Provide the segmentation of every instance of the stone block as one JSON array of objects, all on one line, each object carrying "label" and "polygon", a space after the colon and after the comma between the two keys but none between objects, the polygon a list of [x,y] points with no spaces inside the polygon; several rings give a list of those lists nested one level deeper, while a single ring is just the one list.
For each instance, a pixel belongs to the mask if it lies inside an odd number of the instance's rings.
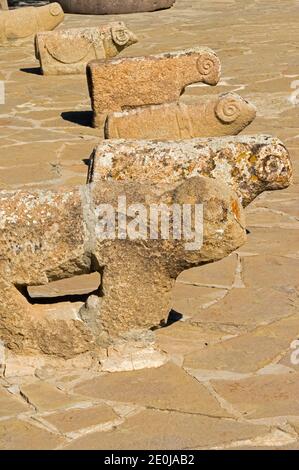
[{"label": "stone block", "polygon": [[214,381],[213,386],[218,394],[237,409],[249,419],[253,419],[269,418],[277,416],[299,416],[299,404],[296,398],[299,388],[299,373],[287,373],[289,374],[269,375],[263,375],[254,377],[246,378],[242,380],[222,381]]},{"label": "stone block", "polygon": [[170,8],[175,2],[175,0],[58,0],[66,13],[74,13],[94,15],[133,13],[153,11]]},{"label": "stone block", "polygon": [[81,437],[66,445],[65,449],[80,450],[86,449],[91,450],[138,450],[142,449],[163,451],[178,449],[189,453],[191,449],[203,448],[224,447],[236,441],[263,438],[270,430],[269,426],[237,421],[233,419],[220,419],[193,413],[178,413],[174,411],[166,412],[153,409],[148,409],[128,418],[125,423],[112,431],[106,432],[95,432]]},{"label": "stone block", "polygon": [[[92,379],[84,383],[79,384],[75,389],[76,392],[90,398],[109,400],[164,410],[176,410],[185,413],[195,413],[226,417],[230,416],[228,412],[220,407],[217,401],[208,391],[204,386],[180,368],[172,363],[169,363],[159,368],[154,368],[131,372],[120,372]],[[172,392],[176,390],[175,394]]]},{"label": "stone block", "polygon": [[123,22],[113,22],[102,26],[85,28],[75,28],[49,32],[37,33],[35,40],[35,45],[36,57],[40,62],[41,69],[44,75],[85,74],[87,63],[95,59],[104,59],[111,58],[117,55],[124,49],[137,42],[137,37],[127,28]]},{"label": "stone block", "polygon": [[10,39],[17,39],[30,37],[40,31],[47,31],[52,30],[62,22],[64,18],[64,13],[60,5],[56,2],[52,4],[39,7],[31,7],[21,8],[0,12],[0,44]]},{"label": "stone block", "polygon": [[57,428],[61,433],[75,433],[83,429],[103,426],[108,423],[112,423],[118,419],[118,417],[110,407],[104,403],[97,406],[85,408],[85,407],[68,409],[49,414],[44,419]]},{"label": "stone block", "polygon": [[94,115],[94,126],[97,127],[102,120],[102,115],[139,106],[162,104],[177,101],[187,85],[200,82],[215,86],[218,82],[220,77],[220,62],[216,54],[211,49],[198,47],[181,51],[171,52],[155,55],[112,59],[108,61],[102,60],[90,62],[87,67],[87,74],[89,89]]},{"label": "stone block", "polygon": [[180,141],[135,141],[113,140],[101,143],[95,150],[91,158],[88,181],[111,180],[123,181],[127,180],[150,181],[154,183],[164,182],[175,185],[187,178],[200,175],[223,180],[232,187],[239,196],[244,207],[264,191],[287,188],[292,180],[292,168],[288,151],[280,140],[272,136],[259,136],[249,136],[214,138],[184,140]]},{"label": "stone block", "polygon": [[9,419],[11,420],[0,421],[0,446],[1,450],[51,450],[62,444],[67,442],[65,438],[58,434],[55,434],[35,425],[33,421],[26,421],[14,419]]},{"label": "stone block", "polygon": [[115,113],[109,115],[105,125],[105,138],[110,139],[157,139],[161,140],[182,139],[188,139],[198,137],[208,137],[230,135],[235,135],[239,133],[253,121],[256,115],[256,111],[255,107],[235,93],[227,93],[215,98],[193,104],[175,103],[153,106],[142,107]]},{"label": "stone block", "polygon": [[[1,336],[8,348],[21,354],[38,352],[68,358],[110,344],[114,338],[125,337],[130,330],[144,330],[158,325],[166,319],[171,308],[171,289],[178,274],[185,269],[223,258],[245,242],[244,214],[237,197],[224,183],[203,177],[190,179],[171,191],[166,185],[158,186],[136,182],[102,182],[67,191],[63,190],[1,191],[0,196],[1,215],[0,238],[0,324]],[[90,272],[98,272],[103,276],[98,295],[89,295],[85,306],[72,315],[52,313],[41,305],[32,305],[26,289]],[[176,228],[172,212],[174,207],[183,208],[185,203],[192,209],[193,214],[190,218],[190,235],[174,236]],[[170,230],[165,235],[160,225],[149,215],[152,210],[161,210],[165,208]],[[196,205],[203,206],[203,219],[194,214]],[[140,209],[144,216],[142,220],[138,219]],[[189,247],[191,241],[196,243]]]}]

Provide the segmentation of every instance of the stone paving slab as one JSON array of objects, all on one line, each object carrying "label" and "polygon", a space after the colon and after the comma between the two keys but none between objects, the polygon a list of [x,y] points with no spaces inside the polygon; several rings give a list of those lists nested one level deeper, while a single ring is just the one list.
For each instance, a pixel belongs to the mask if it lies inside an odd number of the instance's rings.
[{"label": "stone paving slab", "polygon": [[278,375],[263,375],[242,380],[236,381],[213,381],[212,385],[218,394],[230,403],[248,418],[252,419],[273,417],[280,416],[295,416],[299,417],[299,402],[295,399],[299,389],[299,374],[293,373]]},{"label": "stone paving slab", "polygon": [[233,254],[221,260],[211,264],[206,265],[204,269],[198,268],[192,268],[184,272],[178,277],[178,281],[184,283],[193,284],[199,286],[211,286],[221,288],[231,288],[235,280],[235,274],[237,267],[237,256]]},{"label": "stone paving slab", "polygon": [[110,422],[114,422],[118,417],[112,409],[107,404],[101,404],[97,406],[86,408],[84,407],[76,409],[76,408],[61,411],[44,416],[43,419],[52,425],[62,433],[72,433],[77,432],[83,429],[89,429],[89,428],[106,424]]},{"label": "stone paving slab", "polygon": [[190,414],[170,412],[172,413],[150,410],[146,410],[128,419],[126,423],[112,432],[102,433],[94,433],[78,439],[63,448],[68,449],[109,449],[113,450],[134,449],[149,449],[153,450],[182,449],[193,449],[197,447],[205,447],[211,445],[219,445],[235,441],[251,439],[257,436],[264,436],[269,430],[268,426],[263,426],[239,423],[233,420],[222,420]]},{"label": "stone paving slab", "polygon": [[294,259],[287,257],[281,257],[260,255],[262,256],[245,257],[242,262],[243,265],[242,276],[245,286],[257,289],[261,287],[276,288],[289,292],[299,292],[299,259]]},{"label": "stone paving slab", "polygon": [[182,369],[171,363],[169,363],[159,368],[153,369],[147,369],[131,372],[120,372],[93,379],[77,386],[74,391],[79,394],[87,397],[136,404],[163,410],[174,410],[214,416],[230,416],[227,412],[219,406],[218,402],[210,394],[206,388],[188,375]]},{"label": "stone paving slab", "polygon": [[0,418],[2,418],[8,416],[16,415],[20,413],[28,411],[30,409],[28,405],[19,399],[16,398],[10,393],[3,388],[0,388]]},{"label": "stone paving slab", "polygon": [[84,401],[84,397],[74,396],[70,395],[59,390],[52,385],[45,382],[40,381],[35,383],[21,386],[21,393],[25,399],[40,411],[52,410],[57,409],[69,407]]},{"label": "stone paving slab", "polygon": [[173,294],[173,310],[177,312],[185,318],[190,319],[194,317],[201,309],[218,302],[226,295],[228,291],[223,289],[203,287],[199,287],[190,283],[183,283],[177,282]]},{"label": "stone paving slab", "polygon": [[190,323],[182,322],[177,322],[166,328],[162,328],[156,332],[156,339],[158,347],[165,351],[174,358],[180,361],[179,362],[183,361],[184,355],[206,348],[209,344],[218,342],[227,337],[227,333],[208,325],[191,325]]},{"label": "stone paving slab", "polygon": [[[173,8],[164,12],[117,16],[139,37],[139,43],[123,52],[122,56],[153,54],[198,46],[208,46],[219,55],[222,65],[222,77],[216,88],[195,84],[187,88],[181,100],[187,104],[228,92],[237,92],[257,106],[257,118],[243,134],[270,133],[283,140],[290,151],[294,169],[294,184],[286,190],[264,193],[247,208],[248,240],[234,255],[221,262],[196,268],[182,274],[173,292],[173,308],[184,316],[182,320],[156,332],[157,341],[176,364],[146,371],[112,373],[102,376],[95,370],[68,372],[69,380],[62,381],[61,364],[47,374],[47,366],[35,373],[43,378],[38,385],[27,385],[38,381],[27,376],[36,370],[32,357],[8,364],[0,384],[0,409],[5,413],[0,421],[0,449],[69,447],[74,448],[169,448],[298,449],[298,365],[291,363],[292,342],[299,338],[297,309],[299,241],[298,224],[299,165],[298,63],[298,4],[292,0],[284,0],[283,4],[267,0],[243,0],[209,1],[177,0]],[[58,77],[44,77],[40,75],[31,39],[0,48],[0,79],[5,81],[5,104],[0,104],[0,189],[85,185],[88,158],[104,133],[91,127],[92,114],[85,76]],[[65,22],[58,28],[102,25],[116,17],[66,15]],[[61,432],[83,426],[95,422],[93,432],[77,437],[62,437]],[[122,417],[113,431],[100,428],[115,413]],[[7,393],[6,386],[25,388],[29,396]],[[77,410],[82,403],[99,411],[94,420],[87,411]],[[79,387],[86,387],[86,396],[77,398]],[[207,417],[210,411],[212,415],[233,416],[233,419]],[[174,412],[159,411],[160,405],[164,409],[171,406]],[[32,407],[27,403],[26,398],[32,399]],[[41,363],[46,364],[49,358],[42,358]],[[49,423],[51,415],[56,425]],[[18,415],[21,419],[5,417]]]},{"label": "stone paving slab", "polygon": [[22,421],[15,419],[10,419],[12,420],[0,421],[0,448],[3,450],[50,450],[64,443],[65,439],[28,422]]},{"label": "stone paving slab", "polygon": [[[226,327],[228,331],[234,331],[233,327],[240,328],[240,331],[253,328],[263,324],[268,324],[281,319],[295,314],[298,310],[298,296],[294,290],[290,289],[289,293],[286,285],[284,292],[268,287],[257,287],[267,285],[267,282],[256,284],[254,274],[250,279],[254,280],[255,287],[237,288],[230,290],[228,294],[208,308],[193,310],[192,323],[203,324]],[[262,274],[256,269],[256,277],[262,277]],[[253,259],[248,257],[245,260]],[[258,261],[260,257],[256,257]]]},{"label": "stone paving slab", "polygon": [[204,350],[193,352],[185,356],[184,367],[191,369],[202,369],[228,371],[243,373],[255,372],[274,361],[279,355],[287,350],[292,341],[298,337],[299,333],[299,319],[297,314],[291,317],[280,320],[265,326],[260,326],[251,332],[243,334],[234,338],[209,346]]}]

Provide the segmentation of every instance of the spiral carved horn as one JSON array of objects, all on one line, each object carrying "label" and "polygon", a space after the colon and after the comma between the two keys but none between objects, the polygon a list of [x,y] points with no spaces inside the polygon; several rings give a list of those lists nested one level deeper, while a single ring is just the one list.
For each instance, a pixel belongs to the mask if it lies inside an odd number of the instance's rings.
[{"label": "spiral carved horn", "polygon": [[277,143],[277,148],[273,147],[273,145],[266,146],[262,148],[259,152],[258,157],[258,161],[256,165],[256,174],[260,180],[269,183],[274,184],[275,188],[281,188],[288,187],[292,179],[292,169],[290,160],[288,152],[283,145]]},{"label": "spiral carved horn", "polygon": [[49,6],[49,10],[52,16],[57,16],[61,14],[62,13],[62,9],[60,5],[58,3],[54,3]]},{"label": "spiral carved horn", "polygon": [[242,111],[242,104],[240,99],[237,95],[235,96],[231,94],[226,94],[221,96],[220,96],[218,101],[215,107],[215,113],[218,119],[227,124],[234,122],[240,115]]},{"label": "spiral carved horn", "polygon": [[219,58],[215,54],[207,52],[203,52],[200,56],[197,61],[197,69],[200,74],[204,79],[202,80],[206,83],[210,85],[216,85],[220,78],[221,66]]}]

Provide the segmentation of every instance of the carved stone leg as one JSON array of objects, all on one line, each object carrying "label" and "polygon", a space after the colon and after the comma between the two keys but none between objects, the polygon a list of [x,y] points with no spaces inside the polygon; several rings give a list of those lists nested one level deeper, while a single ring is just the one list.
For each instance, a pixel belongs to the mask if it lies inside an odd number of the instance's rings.
[{"label": "carved stone leg", "polygon": [[104,270],[103,283],[102,287],[103,295],[99,312],[99,319],[101,327],[106,334],[115,337],[119,334],[124,334],[130,330],[139,329],[148,329],[154,326],[158,326],[160,322],[167,318],[168,314],[171,309],[171,292],[175,279],[170,278],[169,273],[165,272],[157,263],[151,261],[151,256],[145,258],[144,256],[136,254],[128,242],[124,242],[120,247],[116,259],[108,264]]},{"label": "carved stone leg", "polygon": [[[42,352],[67,358],[86,351],[91,351],[100,346],[105,346],[116,338],[133,330],[154,327],[167,317],[171,306],[169,301],[172,285],[177,276],[185,269],[223,258],[241,245],[246,239],[242,208],[235,193],[222,183],[208,178],[192,178],[170,191],[167,185],[156,186],[135,182],[124,183],[106,182],[66,191],[0,191],[1,222],[0,239],[0,337],[8,347],[22,353]],[[44,305],[31,304],[26,292],[28,286],[35,286],[89,272],[92,268],[102,273],[101,296],[92,295],[81,310],[67,315],[63,309],[54,311]],[[106,219],[114,228],[113,237],[104,237],[100,227],[103,220],[103,210],[108,208],[114,217]],[[167,224],[164,233],[159,222],[152,224],[151,210],[166,208]],[[186,213],[182,212],[175,218],[174,208],[183,210],[186,204],[190,211]],[[125,208],[119,203],[125,198]],[[140,220],[139,212],[146,217]]]},{"label": "carved stone leg", "polygon": [[[244,221],[240,204],[235,194],[229,191],[223,183],[206,178],[192,178],[182,184],[175,190],[168,191],[155,195],[150,185],[139,186],[135,184],[111,184],[111,191],[103,184],[94,186],[92,192],[94,206],[96,209],[106,193],[105,201],[116,208],[118,195],[127,194],[127,202],[126,223],[128,227],[135,219],[130,209],[132,202],[137,201],[147,209],[148,218],[142,226],[149,234],[151,221],[149,214],[154,205],[163,203],[170,208],[177,204],[182,209],[184,204],[191,205],[193,209],[198,205],[203,205],[203,234],[202,243],[198,240],[198,244],[191,249],[183,236],[179,239],[172,239],[174,224],[174,214],[170,211],[169,226],[170,239],[163,240],[161,234],[161,226],[158,226],[158,239],[147,239],[101,240],[97,238],[95,251],[98,262],[103,268],[102,291],[103,295],[99,309],[99,321],[106,336],[112,338],[136,329],[147,329],[158,325],[167,318],[171,307],[170,299],[172,286],[179,273],[188,268],[201,265],[226,256],[244,241]],[[117,217],[124,214],[123,209],[117,209]],[[120,225],[116,224],[116,230]]]},{"label": "carved stone leg", "polygon": [[91,333],[82,322],[74,318],[53,318],[43,305],[31,305],[18,289],[7,280],[2,277],[0,279],[0,338],[6,347],[17,353],[26,353],[30,354],[40,352],[49,355],[55,355],[60,357],[69,358],[81,353],[88,351],[92,351],[94,340]]}]

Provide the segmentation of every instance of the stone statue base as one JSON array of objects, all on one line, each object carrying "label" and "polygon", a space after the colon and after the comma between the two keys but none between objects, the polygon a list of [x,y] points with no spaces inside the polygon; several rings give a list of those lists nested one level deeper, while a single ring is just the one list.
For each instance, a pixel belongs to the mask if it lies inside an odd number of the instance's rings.
[{"label": "stone statue base", "polygon": [[170,8],[175,2],[175,0],[59,0],[59,1],[65,13],[94,14],[102,15],[107,14],[118,14],[142,12],[148,12]]}]

